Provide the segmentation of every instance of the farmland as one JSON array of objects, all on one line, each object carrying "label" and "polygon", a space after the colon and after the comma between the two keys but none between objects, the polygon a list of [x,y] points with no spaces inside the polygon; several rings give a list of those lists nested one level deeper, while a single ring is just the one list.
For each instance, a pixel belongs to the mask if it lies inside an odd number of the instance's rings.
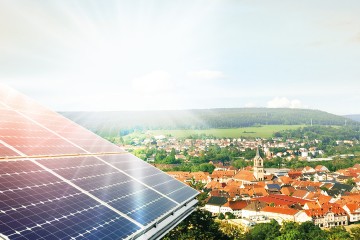
[{"label": "farmland", "polygon": [[133,137],[137,136],[152,135],[150,136],[164,135],[169,135],[173,136],[177,138],[184,138],[188,137],[192,135],[211,135],[218,138],[228,137],[229,138],[237,138],[241,137],[252,138],[259,137],[263,138],[267,138],[271,137],[274,133],[283,130],[290,129],[295,129],[305,126],[303,125],[267,125],[263,126],[253,127],[233,128],[217,129],[193,130],[151,130],[144,132],[136,132],[129,135]]}]

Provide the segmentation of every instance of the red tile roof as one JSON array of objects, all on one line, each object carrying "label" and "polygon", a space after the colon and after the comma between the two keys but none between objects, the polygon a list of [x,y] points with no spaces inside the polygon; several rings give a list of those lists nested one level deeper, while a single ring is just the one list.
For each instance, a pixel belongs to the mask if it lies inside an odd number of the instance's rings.
[{"label": "red tile roof", "polygon": [[261,202],[265,202],[269,204],[272,203],[273,203],[277,206],[282,206],[287,205],[285,206],[297,204],[303,205],[308,202],[309,202],[309,200],[305,200],[292,197],[291,196],[281,195],[273,194],[275,195],[270,195],[262,197],[257,198],[255,199]]},{"label": "red tile roof", "polygon": [[317,208],[306,210],[305,209],[305,213],[309,216],[314,217],[322,217],[328,213],[328,212],[332,212],[337,215],[346,215],[346,213],[344,209],[340,207],[341,206],[337,204],[333,204],[327,203],[329,204],[323,204],[321,208]]},{"label": "red tile roof", "polygon": [[346,205],[352,214],[359,214],[359,212],[355,211],[359,209],[360,209],[360,203],[351,203],[353,204],[349,203],[351,204],[346,204]]},{"label": "red tile roof", "polygon": [[228,202],[223,205],[224,207],[228,207],[232,209],[233,210],[240,210],[246,207],[249,203],[246,201],[230,201]]},{"label": "red tile roof", "polygon": [[274,213],[290,215],[294,215],[300,211],[293,209],[289,208],[285,208],[273,207],[267,206],[261,209],[261,211],[265,212],[269,212]]},{"label": "red tile roof", "polygon": [[244,181],[249,181],[247,182],[256,181],[256,179],[253,174],[253,172],[245,170],[242,170],[238,172],[233,178],[237,180]]}]

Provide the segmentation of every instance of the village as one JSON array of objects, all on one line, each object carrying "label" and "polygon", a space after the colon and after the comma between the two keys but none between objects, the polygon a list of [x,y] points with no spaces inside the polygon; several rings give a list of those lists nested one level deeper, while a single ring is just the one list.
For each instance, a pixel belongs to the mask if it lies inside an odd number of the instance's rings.
[{"label": "village", "polygon": [[[151,149],[164,150],[169,154],[173,149],[176,152],[175,159],[188,162],[188,157],[198,157],[212,146],[217,146],[221,148],[233,147],[240,152],[244,152],[248,149],[254,150],[258,146],[262,146],[262,151],[267,159],[279,157],[290,160],[297,158],[300,160],[311,161],[331,161],[336,156],[333,156],[318,147],[323,141],[316,139],[286,139],[274,137],[270,139],[258,138],[251,139],[245,138],[216,138],[204,136],[201,139],[198,135],[193,138],[185,138],[185,139],[162,135],[157,135],[141,139],[136,137],[128,140],[127,144],[123,145],[125,149],[130,151],[146,149]],[[351,147],[360,144],[359,140],[353,139],[351,140],[336,140],[335,144],[338,146]],[[155,162],[155,154],[148,157],[142,156],[139,154],[138,156],[149,162]],[[347,157],[354,157],[354,154],[341,154],[337,156],[344,158]]]},{"label": "village", "polygon": [[[270,222],[273,218],[281,224],[285,221],[291,221],[300,223],[310,221],[319,227],[326,228],[349,225],[360,221],[360,164],[355,164],[350,167],[331,172],[327,167],[319,164],[314,167],[308,166],[297,168],[286,168],[280,165],[276,168],[264,168],[264,159],[282,158],[286,161],[296,160],[305,163],[315,163],[312,161],[331,161],[335,158],[341,159],[354,158],[354,154],[344,154],[336,156],[328,156],[323,150],[318,148],[318,140],[308,141],[289,139],[283,140],[279,138],[265,139],[190,139],[178,140],[173,137],[157,136],[152,139],[145,139],[136,146],[127,146],[128,148],[139,149],[143,147],[161,149],[168,153],[176,151],[175,158],[185,162],[189,162],[189,157],[200,157],[211,146],[217,146],[221,148],[235,147],[241,152],[245,152],[247,148],[256,151],[255,157],[246,161],[251,164],[240,169],[220,161],[210,161],[209,164],[213,165],[214,169],[211,173],[203,171],[192,172],[188,171],[167,171],[169,175],[193,187],[198,184],[202,187],[197,190],[208,194],[201,207],[221,219],[226,219],[235,224],[250,227],[260,223]],[[360,144],[355,140],[339,140],[335,143],[341,146],[352,146]],[[143,160],[154,163],[155,154]],[[260,148],[263,156],[260,154]]]},{"label": "village", "polygon": [[225,167],[218,164],[211,174],[204,172],[168,172],[168,174],[185,183],[198,182],[205,184],[204,189],[209,192],[204,209],[217,216],[222,215],[228,215],[241,220],[237,222],[246,226],[251,226],[259,222],[269,222],[272,218],[281,223],[285,221],[303,222],[311,221],[316,225],[327,228],[346,225],[360,221],[360,164],[331,173],[325,166],[318,165],[316,168],[308,167],[296,170],[282,169],[263,169],[263,159],[257,154],[254,160],[254,166],[239,170],[232,167]]}]

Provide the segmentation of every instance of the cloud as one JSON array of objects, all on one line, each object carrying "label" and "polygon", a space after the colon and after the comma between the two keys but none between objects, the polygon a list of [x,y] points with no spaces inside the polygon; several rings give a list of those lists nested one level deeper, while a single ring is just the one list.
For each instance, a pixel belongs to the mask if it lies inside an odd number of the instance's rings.
[{"label": "cloud", "polygon": [[161,93],[172,90],[173,88],[173,84],[171,81],[171,77],[169,73],[164,71],[154,71],[152,72],[136,78],[132,81],[132,86],[134,91],[138,92],[141,94],[154,94]]},{"label": "cloud", "polygon": [[208,80],[223,78],[226,76],[220,71],[206,70],[201,70],[199,71],[193,71],[188,73],[188,76],[192,78],[194,78]]},{"label": "cloud", "polygon": [[284,97],[275,97],[275,98],[267,102],[267,107],[270,108],[307,108],[307,106],[303,105],[301,101],[297,99],[289,100],[288,98]]}]

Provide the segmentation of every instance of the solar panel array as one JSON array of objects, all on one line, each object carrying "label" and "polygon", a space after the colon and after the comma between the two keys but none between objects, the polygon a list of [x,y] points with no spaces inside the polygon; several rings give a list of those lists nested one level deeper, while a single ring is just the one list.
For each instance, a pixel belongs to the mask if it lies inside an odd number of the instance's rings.
[{"label": "solar panel array", "polygon": [[132,239],[139,238],[146,239],[159,237],[185,217],[190,214],[196,204],[197,191],[178,181],[143,161],[56,113],[49,110],[11,89],[1,87],[0,92],[0,232],[0,239]]}]

